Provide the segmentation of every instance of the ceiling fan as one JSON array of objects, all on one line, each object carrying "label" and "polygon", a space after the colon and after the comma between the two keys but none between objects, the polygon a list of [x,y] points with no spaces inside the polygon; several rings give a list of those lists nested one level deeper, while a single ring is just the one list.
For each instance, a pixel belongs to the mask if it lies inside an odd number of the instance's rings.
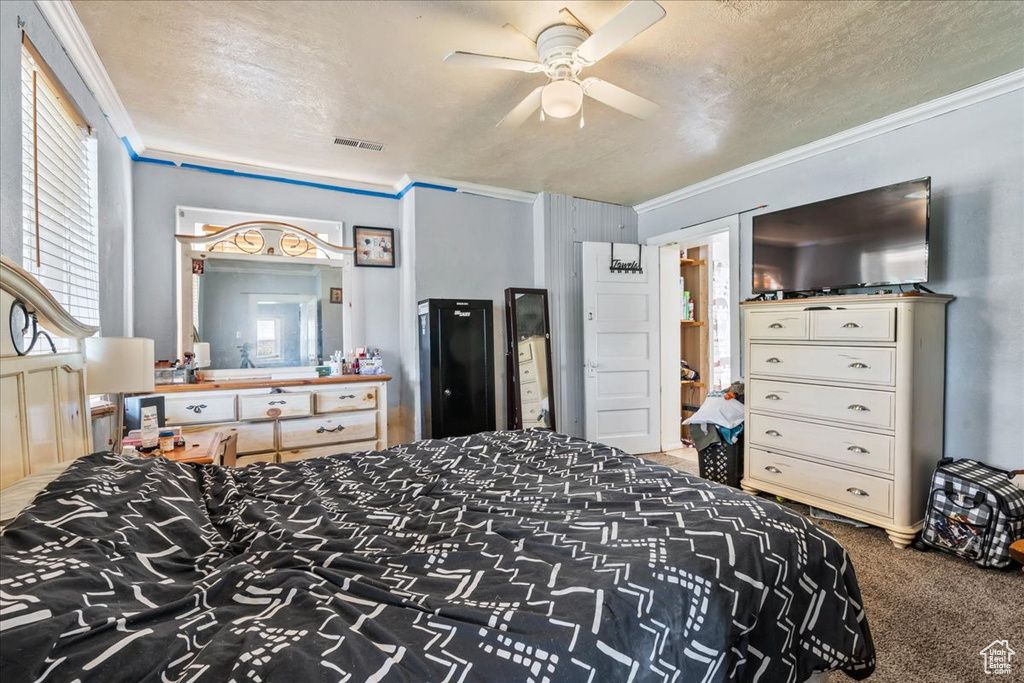
[{"label": "ceiling fan", "polygon": [[[556,118],[568,118],[580,113],[585,95],[639,119],[649,118],[658,111],[659,105],[596,77],[578,78],[581,72],[662,19],[666,13],[663,7],[653,0],[633,0],[608,22],[592,33],[567,10],[561,10],[575,20],[576,24],[558,24],[545,29],[535,40],[539,59],[535,62],[505,57],[484,55],[455,51],[445,57],[445,63],[463,66],[499,69],[545,74],[550,82],[536,88],[496,125],[503,127],[514,127],[520,125],[539,108],[542,122],[546,115]],[[580,128],[585,125],[581,113]]]}]

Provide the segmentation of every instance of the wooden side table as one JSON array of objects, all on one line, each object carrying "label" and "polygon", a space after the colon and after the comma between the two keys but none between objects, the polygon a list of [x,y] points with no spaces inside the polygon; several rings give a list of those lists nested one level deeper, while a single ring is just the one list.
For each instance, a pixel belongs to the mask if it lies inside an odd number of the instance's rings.
[{"label": "wooden side table", "polygon": [[184,435],[185,445],[177,447],[173,450],[168,452],[157,451],[152,454],[157,457],[163,457],[177,462],[201,464],[212,464],[219,462],[223,439],[222,432],[208,432]]}]

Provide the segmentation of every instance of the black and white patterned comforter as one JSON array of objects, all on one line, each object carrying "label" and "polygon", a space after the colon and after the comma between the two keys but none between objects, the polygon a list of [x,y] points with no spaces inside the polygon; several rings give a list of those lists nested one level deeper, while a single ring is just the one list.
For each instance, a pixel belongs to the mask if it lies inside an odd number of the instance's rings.
[{"label": "black and white patterned comforter", "polygon": [[2,535],[0,681],[19,681],[416,681],[592,681],[803,681],[815,670],[840,668],[861,679],[874,669],[874,651],[854,573],[844,549],[826,531],[779,505],[585,441],[540,431],[492,433],[406,445],[378,452],[232,470],[101,453],[84,457],[45,490]]}]

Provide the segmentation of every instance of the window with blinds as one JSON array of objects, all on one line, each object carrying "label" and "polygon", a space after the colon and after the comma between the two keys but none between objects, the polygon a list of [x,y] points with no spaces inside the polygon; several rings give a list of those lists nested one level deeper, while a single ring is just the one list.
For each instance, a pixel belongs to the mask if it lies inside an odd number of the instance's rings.
[{"label": "window with blinds", "polygon": [[99,286],[97,240],[97,148],[90,129],[30,42],[22,36],[23,200],[23,267],[40,281],[75,318],[87,324],[99,325]]}]

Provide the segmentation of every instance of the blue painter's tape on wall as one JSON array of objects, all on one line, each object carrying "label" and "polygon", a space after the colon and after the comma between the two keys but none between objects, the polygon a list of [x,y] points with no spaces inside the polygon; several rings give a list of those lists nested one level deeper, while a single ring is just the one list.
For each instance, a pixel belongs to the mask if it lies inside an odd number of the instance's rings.
[{"label": "blue painter's tape on wall", "polygon": [[143,163],[151,163],[159,165],[176,166],[174,162],[167,160],[157,159],[138,155],[130,143],[126,136],[122,136],[121,140],[125,147],[132,161]]},{"label": "blue painter's tape on wall", "polygon": [[235,171],[230,169],[226,169],[188,163],[182,163],[180,167],[184,169],[197,170],[231,176],[263,180],[307,187],[389,199],[399,199],[398,195],[389,193],[359,189],[327,184],[259,174]]},{"label": "blue painter's tape on wall", "polygon": [[457,192],[459,188],[434,184],[417,182],[412,182],[403,188],[396,196],[396,198],[401,199],[407,192],[416,187],[441,190],[442,191]]},{"label": "blue painter's tape on wall", "polygon": [[231,176],[269,181],[366,196],[397,200],[402,198],[408,191],[415,187],[425,188],[451,192],[457,192],[459,188],[429,183],[414,182],[409,184],[396,194],[347,187],[268,175],[236,171],[232,170],[189,163],[178,164],[172,161],[138,155],[126,137],[120,137],[132,161],[143,163],[149,163]]}]

